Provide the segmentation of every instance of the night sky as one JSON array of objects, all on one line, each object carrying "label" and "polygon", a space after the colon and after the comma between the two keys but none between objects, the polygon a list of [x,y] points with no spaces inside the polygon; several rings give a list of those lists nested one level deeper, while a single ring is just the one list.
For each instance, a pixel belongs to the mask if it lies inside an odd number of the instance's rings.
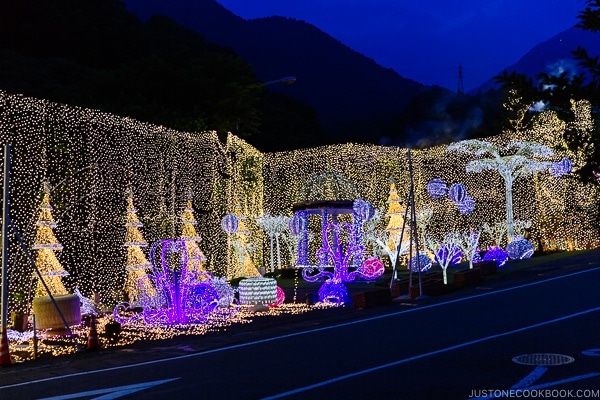
[{"label": "night sky", "polygon": [[584,0],[431,0],[419,1],[387,0],[216,0],[238,16],[248,19],[277,15],[303,20],[312,24],[357,51],[373,59],[382,66],[392,68],[403,76],[428,85],[436,84],[456,91],[458,65],[462,63],[464,86],[466,91],[476,87],[516,62],[535,45],[550,38],[577,23],[577,14],[586,7]]}]

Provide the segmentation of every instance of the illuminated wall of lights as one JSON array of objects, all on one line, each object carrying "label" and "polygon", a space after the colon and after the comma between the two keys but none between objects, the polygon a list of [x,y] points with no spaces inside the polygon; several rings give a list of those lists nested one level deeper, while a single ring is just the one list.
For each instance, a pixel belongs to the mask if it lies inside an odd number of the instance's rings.
[{"label": "illuminated wall of lights", "polygon": [[[269,253],[269,239],[255,222],[264,213],[292,216],[292,204],[303,199],[303,189],[312,174],[329,172],[346,176],[355,184],[358,195],[380,209],[389,196],[389,178],[393,178],[400,199],[407,199],[409,186],[407,149],[353,143],[276,153],[262,153],[230,133],[224,145],[214,132],[196,133],[181,132],[92,110],[7,94],[0,91],[0,142],[12,144],[11,217],[27,244],[33,244],[45,180],[50,183],[53,216],[57,223],[54,232],[64,248],[57,256],[68,274],[63,280],[68,291],[78,287],[86,297],[98,292],[102,302],[109,304],[119,302],[127,273],[127,250],[123,245],[126,234],[127,203],[124,194],[131,189],[145,240],[149,243],[162,239],[179,237],[182,230],[182,218],[191,192],[197,231],[202,238],[198,244],[206,259],[206,269],[217,276],[225,276],[232,258],[226,234],[219,224],[225,214],[241,212],[256,248],[251,254],[254,266],[266,266],[262,256]],[[476,156],[446,151],[446,145],[410,151],[414,168],[416,210],[434,210],[425,232],[439,239],[448,231],[471,232],[485,222],[492,223],[504,220],[504,184],[497,172],[466,173],[464,166]],[[516,180],[513,188],[515,219],[533,221],[530,240],[538,248],[579,249],[599,246],[600,200],[597,187],[581,184],[571,175],[554,177],[546,171],[535,176]],[[537,141],[552,147],[556,153],[552,161],[572,160],[574,170],[581,166],[581,153],[568,151],[560,138],[567,125],[549,111],[541,115],[533,129],[525,133],[504,134],[485,139],[500,145],[519,140]],[[434,178],[442,179],[450,185],[460,181],[477,205],[471,214],[463,215],[449,198],[434,199],[426,192],[426,185]],[[15,239],[10,236],[11,289],[29,293],[36,284],[31,267]],[[593,129],[590,108],[587,102],[574,102],[575,119],[571,124],[585,134]],[[491,239],[482,234],[480,248],[485,251],[491,244]],[[382,229],[386,229],[387,218],[381,218]]]},{"label": "illuminated wall of lights", "polygon": [[[253,203],[240,199],[242,206],[254,209],[262,208],[261,190],[253,191],[243,186],[241,174],[249,172],[229,166],[228,151],[239,155],[236,160],[244,160],[251,147],[232,136],[224,146],[214,132],[190,134],[111,115],[99,111],[74,107],[0,92],[0,143],[11,143],[11,218],[26,243],[33,245],[45,180],[50,184],[53,216],[57,223],[54,233],[65,249],[56,256],[69,275],[62,278],[68,292],[78,288],[86,297],[98,293],[102,302],[109,305],[122,300],[124,283],[127,275],[127,249],[124,245],[128,205],[125,193],[130,190],[134,197],[143,236],[149,244],[161,239],[179,237],[182,230],[181,216],[188,204],[188,194],[192,193],[197,228],[203,239],[198,245],[207,256],[207,268],[217,276],[224,276],[227,266],[226,234],[220,229],[219,220],[234,207],[228,200],[239,193],[252,195]],[[10,240],[10,273],[11,291],[21,291],[30,301],[37,283],[31,265],[12,234]],[[254,163],[260,165],[260,157]]]},{"label": "illuminated wall of lights", "polygon": [[[328,171],[346,176],[355,183],[362,198],[378,208],[385,206],[390,176],[394,179],[399,197],[405,201],[408,196],[409,184],[407,149],[348,143],[316,148],[264,154],[264,201],[271,213],[291,215],[291,204],[302,199],[302,186],[312,174]],[[467,173],[464,166],[477,156],[446,151],[447,146],[437,146],[432,148],[411,150],[411,155],[414,169],[416,210],[431,209],[434,213],[425,231],[439,240],[449,231],[469,232],[484,224],[505,221],[505,183],[496,171],[485,171],[478,173]],[[592,248],[600,246],[600,196],[597,186],[580,184],[573,175],[553,177],[547,170],[536,175],[517,179],[513,187],[513,203],[516,220],[533,222],[530,239],[536,248],[564,250]],[[494,136],[484,139],[502,147],[513,141],[535,141],[553,147],[555,154],[551,161],[559,162],[564,158],[572,159],[574,171],[582,165],[582,150],[577,153],[568,150],[561,135],[568,126],[551,112],[543,112],[529,131]],[[450,184],[460,182],[477,205],[472,213],[463,215],[448,197],[436,199],[427,194],[427,184],[436,177]],[[575,118],[569,127],[578,129],[584,136],[593,129],[589,102],[573,102]],[[482,233],[479,246],[483,251],[492,245],[492,238]],[[383,218],[381,229],[388,220]]]}]

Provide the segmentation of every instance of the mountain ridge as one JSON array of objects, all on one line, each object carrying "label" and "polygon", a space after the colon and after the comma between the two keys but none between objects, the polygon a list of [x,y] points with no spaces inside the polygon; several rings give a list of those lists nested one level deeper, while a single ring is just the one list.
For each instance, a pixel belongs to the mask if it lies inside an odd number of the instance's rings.
[{"label": "mountain ridge", "polygon": [[271,85],[268,89],[300,99],[314,108],[320,116],[323,126],[336,137],[351,141],[372,141],[373,137],[382,136],[382,132],[396,113],[405,108],[416,95],[427,86],[402,76],[392,69],[381,66],[372,59],[352,49],[318,28],[304,21],[283,17],[267,17],[247,20],[235,15],[213,0],[203,0],[191,3],[181,0],[172,0],[168,5],[156,0],[125,0],[126,7],[144,19],[155,13],[163,14],[180,24],[203,35],[207,41],[229,47],[254,67],[258,78],[264,82],[292,75],[298,79],[292,86]]}]

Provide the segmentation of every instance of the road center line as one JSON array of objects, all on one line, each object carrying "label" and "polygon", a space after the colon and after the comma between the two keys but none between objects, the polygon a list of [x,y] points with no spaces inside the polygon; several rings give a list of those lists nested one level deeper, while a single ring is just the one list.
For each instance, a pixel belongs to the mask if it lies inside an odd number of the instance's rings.
[{"label": "road center line", "polygon": [[79,376],[139,367],[184,359],[194,357],[198,357],[219,352],[227,351],[275,341],[297,336],[344,327],[351,325],[364,323],[384,318],[394,317],[403,314],[447,305],[498,294],[544,283],[600,270],[600,266],[590,269],[588,269],[529,283],[497,290],[492,292],[487,292],[475,295],[451,300],[440,303],[431,304],[387,314],[347,322],[339,324],[306,330],[269,338],[227,346],[196,353],[126,365],[82,372],[30,381],[14,384],[4,386],[0,386],[0,391],[5,388],[9,388]]},{"label": "road center line", "polygon": [[344,375],[306,386],[263,398],[262,400],[269,400],[278,399],[328,385],[334,383],[387,368],[399,365],[431,356],[462,348],[475,344],[525,331],[572,318],[588,314],[593,312],[600,311],[600,306],[594,308],[546,321],[505,332],[469,341],[441,349],[421,354],[371,368]]}]

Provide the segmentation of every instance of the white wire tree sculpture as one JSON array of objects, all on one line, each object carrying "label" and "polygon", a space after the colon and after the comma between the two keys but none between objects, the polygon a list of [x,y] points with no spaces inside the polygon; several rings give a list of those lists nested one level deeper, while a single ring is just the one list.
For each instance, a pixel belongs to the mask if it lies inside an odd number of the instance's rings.
[{"label": "white wire tree sculpture", "polygon": [[435,260],[443,270],[443,281],[446,286],[448,284],[447,275],[447,268],[452,264],[453,256],[459,248],[458,243],[460,239],[455,233],[451,232],[446,234],[441,242],[438,241],[428,235],[425,238],[426,245],[435,256]]},{"label": "white wire tree sculpture", "polygon": [[507,227],[505,223],[501,222],[497,222],[492,224],[486,223],[481,224],[482,231],[491,239],[492,246],[501,246],[503,240],[507,233]]},{"label": "white wire tree sculpture", "polygon": [[[503,148],[492,143],[476,139],[458,142],[449,146],[446,150],[472,154],[476,156],[491,155],[491,158],[482,158],[471,161],[466,165],[466,172],[480,172],[484,170],[496,170],[504,180],[505,184],[506,212],[506,226],[509,239],[514,236],[514,218],[512,188],[514,181],[520,177],[529,176],[548,169],[552,165],[552,161],[540,160],[554,155],[553,150],[549,147],[536,142],[512,142]],[[513,150],[517,149],[513,154],[502,155]]]},{"label": "white wire tree sculpture", "polygon": [[471,232],[466,232],[458,233],[458,232],[454,234],[455,240],[456,245],[460,248],[462,254],[469,262],[469,268],[473,270],[473,264],[475,257],[478,252],[479,240],[480,236],[480,232],[473,231]]},{"label": "white wire tree sculpture", "polygon": [[267,212],[261,217],[256,218],[257,225],[265,231],[269,237],[270,241],[270,272],[274,272],[274,268],[275,250],[277,255],[277,268],[281,270],[281,262],[280,239],[282,235],[284,236],[291,218],[286,216],[274,216]]}]

